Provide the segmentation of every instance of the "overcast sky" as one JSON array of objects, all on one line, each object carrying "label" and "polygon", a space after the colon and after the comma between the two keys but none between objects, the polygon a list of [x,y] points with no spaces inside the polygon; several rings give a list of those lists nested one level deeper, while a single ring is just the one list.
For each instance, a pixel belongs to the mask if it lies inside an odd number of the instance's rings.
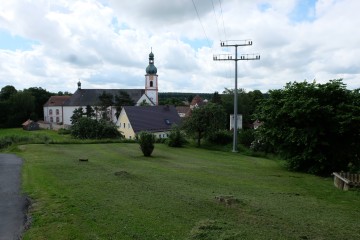
[{"label": "overcast sky", "polygon": [[83,88],[144,88],[144,77],[151,48],[155,56],[155,65],[159,72],[159,92],[221,92],[226,88],[234,88],[235,61],[213,61],[213,54],[227,53],[234,54],[234,48],[220,48],[220,40],[237,40],[252,39],[253,46],[239,47],[238,54],[256,53],[261,55],[261,61],[238,61],[238,87],[249,91],[257,89],[266,92],[270,89],[281,89],[287,82],[304,81],[324,83],[331,79],[343,78],[349,89],[360,88],[360,29],[360,0],[159,0],[2,0],[0,6],[0,88],[6,85],[12,85],[19,90],[31,87],[41,87],[52,92],[65,91],[74,92],[80,78]]}]

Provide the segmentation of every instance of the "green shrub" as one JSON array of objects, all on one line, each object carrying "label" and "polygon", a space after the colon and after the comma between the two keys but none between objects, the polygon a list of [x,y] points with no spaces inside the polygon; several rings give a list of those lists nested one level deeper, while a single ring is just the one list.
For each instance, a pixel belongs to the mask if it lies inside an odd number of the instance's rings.
[{"label": "green shrub", "polygon": [[167,141],[168,146],[173,147],[182,147],[186,142],[186,140],[183,134],[178,126],[173,126],[171,130],[168,138]]},{"label": "green shrub", "polygon": [[243,129],[239,131],[238,135],[239,143],[240,143],[247,147],[250,147],[253,142],[254,142],[255,138],[254,129]]},{"label": "green shrub", "polygon": [[147,157],[151,156],[152,153],[154,149],[155,136],[152,134],[148,132],[140,132],[140,134],[138,136],[138,141],[140,145],[140,148],[144,155],[145,156]]},{"label": "green shrub", "polygon": [[212,134],[208,137],[208,141],[212,143],[221,145],[225,145],[231,142],[233,137],[232,133],[226,130],[219,130]]},{"label": "green shrub", "polygon": [[81,117],[72,125],[71,130],[71,135],[76,138],[83,139],[93,139],[116,138],[121,138],[122,136],[120,132],[117,129],[116,125],[113,124],[104,120],[98,120],[85,117]]}]

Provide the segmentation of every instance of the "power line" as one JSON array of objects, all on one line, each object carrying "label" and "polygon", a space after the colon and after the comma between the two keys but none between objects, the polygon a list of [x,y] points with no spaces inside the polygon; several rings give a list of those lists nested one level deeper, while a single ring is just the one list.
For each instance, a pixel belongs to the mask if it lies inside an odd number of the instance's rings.
[{"label": "power line", "polygon": [[219,36],[219,41],[221,39],[220,35],[220,31],[218,22],[216,13],[213,0],[211,0],[214,13],[217,27],[218,34]]},{"label": "power line", "polygon": [[195,4],[194,0],[192,0],[193,5],[197,15],[199,21],[202,27],[203,31],[208,43],[209,47],[210,49],[211,47],[210,42],[208,38],[204,27],[202,23],[197,9]]},{"label": "power line", "polygon": [[227,38],[226,34],[224,21],[223,14],[222,5],[221,0],[219,0],[221,12],[222,20],[223,24],[224,34],[225,40],[227,40]]}]

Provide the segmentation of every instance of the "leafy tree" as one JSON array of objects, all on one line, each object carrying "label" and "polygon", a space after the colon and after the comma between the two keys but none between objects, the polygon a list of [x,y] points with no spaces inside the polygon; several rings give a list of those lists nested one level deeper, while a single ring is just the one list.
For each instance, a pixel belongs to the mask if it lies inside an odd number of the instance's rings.
[{"label": "leafy tree", "polygon": [[202,107],[194,109],[189,117],[184,122],[183,128],[187,134],[197,140],[197,144],[199,147],[201,143],[201,139],[205,137],[209,137],[210,135],[218,130],[225,129],[226,123],[226,114],[222,106],[217,104],[212,103],[208,103],[208,104]]},{"label": "leafy tree", "polygon": [[108,93],[107,94],[104,90],[103,92],[99,97],[99,109],[101,113],[102,119],[108,120],[109,122],[110,118],[109,116],[110,114],[108,111],[108,107],[112,106],[114,105],[113,98],[114,98],[112,94]]},{"label": "leafy tree", "polygon": [[30,87],[32,88],[25,89],[24,92],[27,92],[31,94],[34,98],[34,113],[37,114],[33,116],[35,116],[39,119],[44,119],[43,106],[48,100],[54,94],[40,87]]},{"label": "leafy tree", "polygon": [[88,105],[86,106],[86,110],[85,114],[87,118],[92,118],[96,116],[95,111],[90,105]]},{"label": "leafy tree", "polygon": [[360,125],[360,95],[358,91],[348,91],[340,78],[340,80],[332,80],[325,84],[320,84],[303,82],[299,83],[296,82],[287,84],[284,89],[269,91],[269,97],[262,102],[257,112],[256,116],[264,123],[259,129],[258,135],[259,137],[258,141],[263,141],[265,145],[270,145],[275,151],[280,153],[286,159],[290,169],[295,170],[318,174],[328,174],[333,171],[347,170],[350,165],[355,166],[360,169]]},{"label": "leafy tree", "polygon": [[16,88],[10,85],[8,85],[6,86],[1,89],[0,96],[0,101],[4,101],[9,99],[12,95],[16,94],[17,92]]},{"label": "leafy tree", "polygon": [[140,134],[138,136],[138,141],[140,145],[140,148],[143,153],[144,156],[147,157],[151,156],[152,153],[154,149],[155,137],[152,133],[146,132],[140,132]]},{"label": "leafy tree", "polygon": [[80,107],[78,108],[73,111],[73,115],[71,117],[71,123],[74,124],[81,118],[85,115],[82,107]]},{"label": "leafy tree", "polygon": [[140,104],[140,106],[149,106],[151,105],[147,102],[146,102],[145,98]]},{"label": "leafy tree", "polygon": [[220,95],[217,91],[215,92],[214,93],[212,97],[211,102],[217,104],[222,104],[222,100]]},{"label": "leafy tree", "polygon": [[7,126],[10,127],[15,127],[19,126],[25,121],[30,118],[30,115],[34,112],[35,108],[35,98],[28,92],[22,91],[20,91],[16,93],[12,95],[11,95],[8,101],[10,107]]},{"label": "leafy tree", "polygon": [[122,136],[120,132],[117,129],[116,125],[103,119],[98,120],[90,118],[84,117],[80,117],[80,118],[76,120],[76,121],[71,127],[71,135],[76,138],[83,139],[96,139],[117,138],[121,138]]},{"label": "leafy tree", "polygon": [[186,140],[184,136],[181,131],[180,127],[176,125],[174,125],[171,130],[168,138],[167,141],[168,146],[173,147],[182,147],[186,142]]},{"label": "leafy tree", "polygon": [[119,116],[123,106],[131,106],[135,105],[135,102],[133,101],[128,93],[124,91],[119,91],[119,92],[115,97],[116,115],[117,119]]}]

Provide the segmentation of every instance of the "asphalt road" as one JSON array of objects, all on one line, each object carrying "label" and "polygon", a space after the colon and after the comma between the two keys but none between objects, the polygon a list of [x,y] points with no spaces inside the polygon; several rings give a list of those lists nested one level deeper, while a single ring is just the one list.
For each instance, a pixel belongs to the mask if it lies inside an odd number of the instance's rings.
[{"label": "asphalt road", "polygon": [[22,195],[20,190],[21,184],[21,171],[22,159],[14,155],[10,154],[0,154],[0,240],[15,240],[20,239],[22,232],[24,228],[25,219],[26,215],[25,215],[27,204],[26,197]]}]

